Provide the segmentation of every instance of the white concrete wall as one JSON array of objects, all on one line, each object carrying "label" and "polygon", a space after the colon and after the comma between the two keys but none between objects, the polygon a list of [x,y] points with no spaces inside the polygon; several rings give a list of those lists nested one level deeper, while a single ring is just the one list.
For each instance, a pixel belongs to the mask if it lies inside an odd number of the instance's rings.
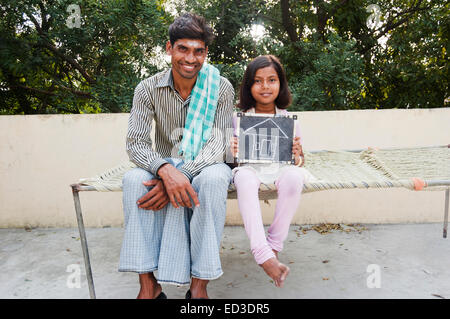
[{"label": "white concrete wall", "polygon": [[[0,116],[0,227],[21,227],[26,226],[49,227],[76,227],[76,220],[70,184],[77,182],[79,178],[93,176],[126,160],[125,143],[128,114],[98,114],[94,115],[46,115]],[[450,143],[450,108],[435,109],[337,111],[319,112],[298,112],[302,128],[304,150],[332,149],[358,149],[370,146],[383,148],[445,145]],[[345,190],[315,192],[304,195],[293,223],[308,224],[326,222],[373,223],[438,222],[443,221],[444,205],[444,192],[416,192],[403,189]],[[81,192],[80,197],[86,227],[119,226],[123,223],[121,193]],[[228,200],[227,224],[242,224],[236,200]],[[276,202],[272,200],[270,206],[262,203],[264,223],[270,223]]]}]

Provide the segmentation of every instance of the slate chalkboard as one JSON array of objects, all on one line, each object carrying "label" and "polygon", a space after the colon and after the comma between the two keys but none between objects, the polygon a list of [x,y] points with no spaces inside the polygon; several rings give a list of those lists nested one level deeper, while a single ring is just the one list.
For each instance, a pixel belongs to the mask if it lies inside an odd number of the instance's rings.
[{"label": "slate chalkboard", "polygon": [[296,115],[281,115],[246,114],[241,112],[237,114],[238,118],[237,124],[238,128],[239,148],[237,159],[237,163],[293,163],[292,148],[294,134]]}]

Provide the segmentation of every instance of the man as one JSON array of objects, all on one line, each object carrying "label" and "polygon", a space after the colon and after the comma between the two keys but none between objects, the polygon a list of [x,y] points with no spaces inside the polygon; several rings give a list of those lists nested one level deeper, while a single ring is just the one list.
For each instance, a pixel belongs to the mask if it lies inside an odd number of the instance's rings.
[{"label": "man", "polygon": [[[227,191],[231,178],[231,169],[223,163],[227,140],[222,134],[231,126],[234,90],[228,80],[218,75],[218,70],[204,63],[213,34],[203,17],[188,13],[176,19],[169,28],[169,40],[166,45],[166,51],[171,57],[171,68],[144,80],[136,87],[130,116],[126,143],[129,157],[138,167],[126,173],[123,179],[123,201],[125,220],[125,230],[118,271],[130,271],[139,273],[140,290],[137,298],[166,298],[160,283],[190,285],[185,298],[208,298],[207,289],[208,282],[221,276],[222,272],[219,253],[222,234],[225,221]],[[151,139],[152,120],[155,120],[155,150]],[[207,94],[202,91],[207,86]],[[181,153],[185,158],[177,157]],[[152,273],[157,270],[157,277]]]}]

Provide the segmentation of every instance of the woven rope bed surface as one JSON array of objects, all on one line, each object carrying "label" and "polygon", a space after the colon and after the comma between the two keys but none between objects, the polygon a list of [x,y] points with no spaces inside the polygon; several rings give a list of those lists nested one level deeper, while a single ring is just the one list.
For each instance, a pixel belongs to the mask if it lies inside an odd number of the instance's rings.
[{"label": "woven rope bed surface", "polygon": [[[450,148],[446,146],[395,149],[369,149],[361,151],[327,151],[305,152],[305,167],[316,179],[304,184],[303,193],[332,189],[375,188],[382,188],[403,187],[412,190],[419,190],[418,186],[422,180],[425,185],[424,189],[433,191],[447,189],[450,185]],[[80,179],[79,184],[93,187],[88,190],[105,191],[122,191],[122,176],[129,170],[137,166],[130,162],[125,162],[99,175],[89,178]],[[276,189],[274,184],[260,184],[260,200],[273,199],[277,197]],[[232,199],[236,198],[236,192],[233,184],[230,184],[228,198]]]}]

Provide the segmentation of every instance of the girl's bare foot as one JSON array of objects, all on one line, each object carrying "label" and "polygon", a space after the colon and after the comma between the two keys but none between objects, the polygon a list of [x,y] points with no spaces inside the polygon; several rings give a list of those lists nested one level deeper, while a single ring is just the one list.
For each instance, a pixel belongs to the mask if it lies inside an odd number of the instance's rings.
[{"label": "girl's bare foot", "polygon": [[[282,274],[280,278],[281,286],[279,287],[282,287],[284,281],[289,273],[290,269],[285,265],[281,263],[279,264],[281,265],[280,267],[282,270]],[[277,259],[278,259],[278,251],[272,249]]]},{"label": "girl's bare foot", "polygon": [[262,264],[260,265],[268,275],[270,277],[274,280],[276,286],[278,287],[282,287],[287,276],[289,272],[289,267],[279,262],[278,259],[273,257],[269,259]]},{"label": "girl's bare foot", "polygon": [[277,259],[278,259],[278,251],[277,251],[273,249],[272,250],[274,253]]},{"label": "girl's bare foot", "polygon": [[289,267],[281,263],[280,262],[280,266],[282,270],[282,273],[280,277],[280,287],[283,287],[284,282],[286,278],[290,271]]}]

